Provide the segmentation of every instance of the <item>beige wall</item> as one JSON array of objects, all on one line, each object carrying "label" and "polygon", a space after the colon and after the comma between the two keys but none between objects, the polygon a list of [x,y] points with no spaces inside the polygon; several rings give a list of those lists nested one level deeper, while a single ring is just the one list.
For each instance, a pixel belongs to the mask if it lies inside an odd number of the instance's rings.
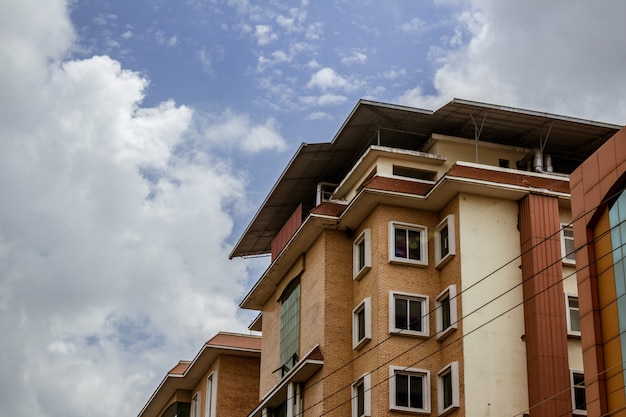
[{"label": "beige wall", "polygon": [[[525,344],[522,339],[524,332],[524,313],[522,303],[523,298],[521,280],[520,240],[517,228],[518,204],[514,202],[463,194],[460,198],[460,212],[459,217],[462,284],[463,324],[465,371],[466,415],[517,415],[528,408]],[[512,311],[506,311],[517,305]]]}]

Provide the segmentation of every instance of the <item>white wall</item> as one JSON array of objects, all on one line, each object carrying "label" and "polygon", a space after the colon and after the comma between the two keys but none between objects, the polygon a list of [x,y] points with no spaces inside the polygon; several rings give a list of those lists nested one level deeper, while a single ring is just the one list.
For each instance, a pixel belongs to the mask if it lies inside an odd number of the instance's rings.
[{"label": "white wall", "polygon": [[[528,403],[525,344],[522,339],[524,332],[523,298],[519,235],[517,228],[518,203],[472,195],[460,195],[460,205],[459,224],[462,284],[462,303],[464,346],[464,377],[466,416],[511,416],[520,414],[528,408]],[[504,312],[517,305],[512,311]]]}]

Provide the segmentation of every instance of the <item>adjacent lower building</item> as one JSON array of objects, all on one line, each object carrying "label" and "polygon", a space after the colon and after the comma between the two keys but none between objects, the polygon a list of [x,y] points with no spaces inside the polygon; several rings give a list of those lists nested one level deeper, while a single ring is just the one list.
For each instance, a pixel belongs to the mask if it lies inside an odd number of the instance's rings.
[{"label": "adjacent lower building", "polygon": [[230,257],[271,254],[271,263],[241,303],[242,308],[260,312],[250,329],[262,331],[259,387],[248,417],[445,415],[454,416],[566,416],[587,414],[584,385],[590,386],[587,367],[583,368],[583,352],[580,315],[588,311],[584,303],[579,307],[577,272],[585,261],[574,250],[569,174],[619,130],[618,126],[525,110],[456,99],[435,111],[360,100],[330,143],[302,144],[236,245]]},{"label": "adjacent lower building", "polygon": [[588,416],[626,416],[626,394],[625,389],[626,369],[626,270],[624,266],[626,254],[626,194],[624,190],[626,183],[626,129],[622,129],[606,142],[577,169],[571,175],[572,208],[578,282],[580,297],[579,311],[581,323],[587,406]]},{"label": "adjacent lower building", "polygon": [[219,333],[207,341],[192,361],[181,361],[169,371],[140,413],[138,417],[245,417],[258,401],[259,379],[259,366],[261,347],[261,339],[257,336],[228,333]]}]

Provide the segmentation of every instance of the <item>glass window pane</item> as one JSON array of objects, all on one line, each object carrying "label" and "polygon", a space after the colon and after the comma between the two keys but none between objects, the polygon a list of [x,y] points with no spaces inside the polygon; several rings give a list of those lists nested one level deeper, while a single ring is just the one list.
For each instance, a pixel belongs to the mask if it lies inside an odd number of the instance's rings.
[{"label": "glass window pane", "polygon": [[407,230],[397,228],[395,230],[395,257],[407,258],[406,235]]},{"label": "glass window pane", "polygon": [[442,376],[443,394],[443,407],[444,409],[452,405],[452,376],[451,372],[449,372]]},{"label": "glass window pane", "polygon": [[410,376],[410,407],[414,408],[423,409],[423,390],[422,388],[423,378],[419,376]]},{"label": "glass window pane", "polygon": [[441,316],[442,320],[441,327],[442,325],[442,330],[444,330],[451,326],[450,305],[450,299],[451,298],[447,297],[443,299],[442,298],[440,307],[441,309]]},{"label": "glass window pane", "polygon": [[396,383],[396,405],[398,406],[409,407],[408,396],[408,375],[397,374],[395,375]]},{"label": "glass window pane", "polygon": [[407,315],[407,300],[400,298],[395,298],[395,327],[398,329],[407,329],[408,318]]},{"label": "glass window pane", "polygon": [[409,259],[417,260],[421,260],[420,243],[420,232],[411,230],[408,230],[408,237]]},{"label": "glass window pane", "polygon": [[365,403],[364,388],[364,384],[362,383],[356,387],[357,389],[357,415],[362,417],[365,413]]},{"label": "glass window pane", "polygon": [[358,269],[359,271],[364,268],[365,264],[365,239],[363,239],[358,245]]},{"label": "glass window pane", "polygon": [[422,331],[422,309],[421,302],[416,300],[408,300],[410,310],[409,313],[410,321],[408,329],[416,331]]}]

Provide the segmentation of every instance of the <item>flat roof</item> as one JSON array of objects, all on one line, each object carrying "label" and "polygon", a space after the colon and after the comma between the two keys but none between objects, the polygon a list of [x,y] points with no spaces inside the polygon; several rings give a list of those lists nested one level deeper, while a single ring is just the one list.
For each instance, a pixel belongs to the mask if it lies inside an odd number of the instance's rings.
[{"label": "flat roof", "polygon": [[302,143],[255,215],[230,254],[230,258],[271,253],[271,242],[300,203],[307,213],[315,206],[316,188],[319,182],[339,183],[369,147],[378,144],[412,150],[421,150],[433,133],[472,139],[476,139],[476,131],[480,129],[479,141],[521,147],[530,149],[544,146],[544,152],[549,154],[570,172],[581,163],[622,127],[616,125],[534,111],[457,99],[434,111],[364,100],[358,102],[331,142],[311,144]]}]

